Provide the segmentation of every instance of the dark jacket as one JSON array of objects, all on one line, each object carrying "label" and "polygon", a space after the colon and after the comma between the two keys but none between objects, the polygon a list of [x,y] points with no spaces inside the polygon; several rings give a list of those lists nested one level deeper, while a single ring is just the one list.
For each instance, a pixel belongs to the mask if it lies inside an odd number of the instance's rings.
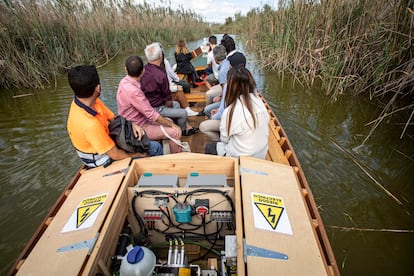
[{"label": "dark jacket", "polygon": [[194,68],[192,64],[191,65],[192,54],[190,53],[185,54],[181,53],[179,54],[175,53],[175,58],[177,65],[176,71],[177,73],[186,74],[190,74],[194,72]]}]

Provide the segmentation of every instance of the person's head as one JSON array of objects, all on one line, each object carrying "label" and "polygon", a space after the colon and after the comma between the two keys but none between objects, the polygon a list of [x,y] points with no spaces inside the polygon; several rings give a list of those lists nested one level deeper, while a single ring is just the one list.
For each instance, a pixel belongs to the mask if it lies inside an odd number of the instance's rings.
[{"label": "person's head", "polygon": [[128,75],[132,77],[138,77],[142,74],[144,66],[142,59],[138,56],[131,56],[126,59],[125,64],[126,70]]},{"label": "person's head", "polygon": [[94,93],[96,89],[100,89],[99,84],[100,86],[100,80],[95,66],[89,65],[80,65],[70,69],[68,73],[68,78],[69,84],[73,91],[76,97],[81,98],[87,98],[91,97]]},{"label": "person's head", "polygon": [[188,48],[185,40],[183,39],[181,39],[177,42],[175,52],[177,53],[181,53],[185,54],[189,53],[189,49]]},{"label": "person's head", "polygon": [[208,42],[209,40],[210,47],[212,45],[216,45],[217,43],[217,37],[215,36],[210,36]]},{"label": "person's head", "polygon": [[242,64],[236,66],[229,69],[228,75],[227,88],[227,92],[225,96],[225,100],[226,106],[230,106],[229,115],[229,119],[227,122],[228,129],[230,129],[231,123],[231,119],[233,115],[234,109],[235,104],[238,99],[242,100],[244,105],[246,106],[253,119],[254,128],[256,128],[256,119],[254,115],[253,107],[250,98],[250,93],[254,93],[255,87],[256,89],[256,84],[252,75],[248,69]]},{"label": "person's head", "polygon": [[154,43],[147,45],[144,51],[147,59],[150,63],[160,60],[163,58],[162,53],[162,49],[159,42],[155,42]]},{"label": "person's head", "polygon": [[229,57],[228,58],[229,62],[231,66],[232,67],[236,67],[240,65],[245,66],[246,66],[246,59],[244,55],[240,52],[236,52]]},{"label": "person's head", "polygon": [[213,50],[213,56],[217,64],[220,64],[226,57],[226,50],[224,46],[222,45],[217,45]]},{"label": "person's head", "polygon": [[228,54],[234,50],[236,49],[234,40],[233,39],[231,36],[225,36],[221,41],[221,45],[223,45],[226,49],[227,54]]}]

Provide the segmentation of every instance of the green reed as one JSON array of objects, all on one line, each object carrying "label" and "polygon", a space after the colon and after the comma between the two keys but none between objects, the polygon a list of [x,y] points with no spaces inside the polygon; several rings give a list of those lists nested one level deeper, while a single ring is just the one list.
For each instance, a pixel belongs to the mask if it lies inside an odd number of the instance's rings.
[{"label": "green reed", "polygon": [[384,108],[378,119],[373,122],[375,127],[396,109],[406,111],[408,119],[405,124],[405,130],[414,116],[414,0],[360,0],[356,1],[342,0],[323,0],[319,1],[305,0],[279,0],[277,11],[266,4],[263,8],[252,9],[245,17],[239,17],[225,28],[243,36],[250,47],[258,53],[260,63],[266,68],[281,72],[289,72],[304,85],[311,85],[317,79],[321,79],[325,91],[334,102],[342,93],[366,94],[381,100]]},{"label": "green reed", "polygon": [[140,51],[149,43],[156,41],[166,44],[174,43],[181,38],[189,40],[198,39],[201,34],[209,34],[208,26],[194,13],[183,9],[175,11],[168,7],[162,8],[147,4],[137,5],[130,0],[55,0],[23,1],[3,0],[0,4],[0,88],[23,87],[31,87],[38,88],[46,85],[57,76],[63,73],[72,65],[85,63],[100,66],[108,62],[119,53],[126,52]]}]

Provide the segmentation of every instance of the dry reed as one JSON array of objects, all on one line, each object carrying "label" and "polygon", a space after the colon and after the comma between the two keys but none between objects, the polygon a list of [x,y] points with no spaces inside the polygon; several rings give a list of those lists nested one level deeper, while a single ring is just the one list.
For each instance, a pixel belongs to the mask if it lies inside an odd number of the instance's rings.
[{"label": "dry reed", "polygon": [[399,109],[406,119],[402,135],[407,132],[407,127],[412,125],[413,116],[414,90],[414,0],[379,0],[375,1],[365,0],[354,1],[344,0],[315,1],[309,0],[279,0],[277,11],[268,5],[251,10],[245,17],[237,17],[225,29],[242,35],[248,42],[250,47],[258,53],[259,59],[263,67],[280,72],[289,72],[303,84],[312,85],[315,79],[321,79],[325,91],[334,102],[342,93],[366,94],[373,98],[380,99],[379,104],[386,102],[376,124],[372,127],[373,131],[393,110]]},{"label": "dry reed", "polygon": [[55,77],[64,72],[70,65],[83,63],[101,65],[106,63],[120,52],[133,51],[141,51],[146,44],[155,41],[159,41],[166,44],[173,43],[181,37],[191,40],[208,33],[208,26],[196,15],[192,12],[183,10],[174,11],[168,7],[162,8],[147,4],[137,5],[129,0],[58,0],[21,1],[5,0],[0,3],[0,88],[23,87],[42,87]]}]

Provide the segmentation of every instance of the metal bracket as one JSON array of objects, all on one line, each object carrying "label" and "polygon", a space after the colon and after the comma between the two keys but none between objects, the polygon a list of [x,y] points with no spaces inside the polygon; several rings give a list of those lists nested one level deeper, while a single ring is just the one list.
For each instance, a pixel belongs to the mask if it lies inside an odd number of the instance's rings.
[{"label": "metal bracket", "polygon": [[273,251],[266,249],[253,246],[247,244],[245,239],[244,241],[244,261],[247,262],[247,256],[261,257],[268,258],[279,259],[284,260],[288,260],[288,256],[285,254]]},{"label": "metal bracket", "polygon": [[256,174],[265,176],[269,175],[265,172],[264,172],[256,170],[243,167],[242,168],[241,166],[239,170],[241,174],[243,173],[252,174]]},{"label": "metal bracket", "polygon": [[102,177],[106,177],[118,174],[126,174],[128,172],[129,168],[129,167],[122,169],[112,172],[108,173],[103,175]]},{"label": "metal bracket", "polygon": [[86,248],[90,251],[88,251],[88,255],[90,255],[98,238],[99,234],[98,232],[95,237],[91,238],[91,239],[76,243],[75,243],[71,245],[61,247],[56,250],[57,253],[59,253],[76,250],[81,250]]}]

